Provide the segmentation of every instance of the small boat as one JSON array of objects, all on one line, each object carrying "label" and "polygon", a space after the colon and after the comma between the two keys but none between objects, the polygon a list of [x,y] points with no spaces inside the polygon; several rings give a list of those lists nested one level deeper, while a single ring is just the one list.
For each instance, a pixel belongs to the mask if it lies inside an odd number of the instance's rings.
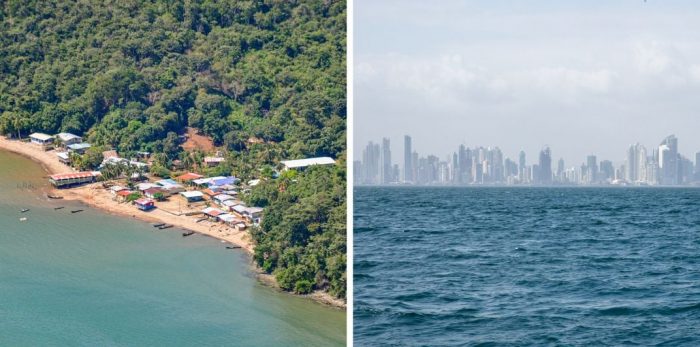
[{"label": "small boat", "polygon": [[50,194],[46,196],[50,199],[63,199],[63,196],[51,195]]},{"label": "small boat", "polygon": [[80,209],[76,210],[72,210],[71,213],[76,213],[84,211],[83,209]]},{"label": "small boat", "polygon": [[25,209],[27,208],[23,209],[19,212],[23,213],[27,212],[31,209]]},{"label": "small boat", "polygon": [[226,246],[226,249],[239,249],[242,247],[240,246]]},{"label": "small boat", "polygon": [[164,225],[159,227],[158,228],[162,230],[165,229],[171,228],[175,226],[174,225],[168,224]]},{"label": "small boat", "polygon": [[23,217],[18,220],[22,221],[26,221],[28,219],[25,217]]},{"label": "small boat", "polygon": [[193,233],[195,232],[191,231],[189,232],[182,233],[182,236],[185,237],[195,234]]},{"label": "small boat", "polygon": [[165,223],[160,223],[156,224],[153,224],[153,227],[161,227],[165,225]]},{"label": "small boat", "polygon": [[60,207],[55,207],[54,210],[58,210],[63,209],[65,208],[62,206]]}]

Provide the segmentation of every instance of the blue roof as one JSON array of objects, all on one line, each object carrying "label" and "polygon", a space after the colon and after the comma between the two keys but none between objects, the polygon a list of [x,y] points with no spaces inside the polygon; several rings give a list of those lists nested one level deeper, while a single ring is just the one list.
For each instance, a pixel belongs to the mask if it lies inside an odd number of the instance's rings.
[{"label": "blue roof", "polygon": [[172,179],[164,179],[156,182],[157,184],[164,185],[179,185],[179,183],[178,183]]},{"label": "blue roof", "polygon": [[211,186],[234,185],[237,179],[233,176],[228,176],[230,177],[220,178],[215,178],[211,180],[210,179],[209,185]]}]

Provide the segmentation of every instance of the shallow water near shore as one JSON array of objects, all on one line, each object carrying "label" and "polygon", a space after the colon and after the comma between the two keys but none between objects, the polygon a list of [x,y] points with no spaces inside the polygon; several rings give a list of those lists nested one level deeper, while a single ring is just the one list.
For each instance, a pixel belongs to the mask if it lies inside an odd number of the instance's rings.
[{"label": "shallow water near shore", "polygon": [[[258,283],[249,272],[249,258],[243,251],[226,249],[218,240],[198,235],[183,238],[179,229],[158,230],[144,222],[111,215],[75,202],[47,199],[44,194],[49,188],[39,165],[16,154],[0,151],[0,345],[189,345],[324,346],[345,345],[345,312],[298,297],[277,292]],[[74,214],[69,211],[82,208],[86,211]],[[22,208],[29,208],[30,212],[20,213]]]},{"label": "shallow water near shore", "polygon": [[354,195],[354,272],[354,329],[356,345],[427,346],[605,346],[632,345],[699,346],[700,339],[700,188],[450,188],[356,188]]}]

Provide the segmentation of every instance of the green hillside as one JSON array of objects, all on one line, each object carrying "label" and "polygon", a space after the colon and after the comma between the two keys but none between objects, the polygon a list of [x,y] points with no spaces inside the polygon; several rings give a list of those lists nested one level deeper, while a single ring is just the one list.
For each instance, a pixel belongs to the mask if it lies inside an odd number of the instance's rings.
[{"label": "green hillside", "polygon": [[[94,0],[54,1],[11,0],[0,3],[0,134],[16,137],[38,131],[47,133],[70,132],[83,136],[98,149],[113,148],[126,158],[140,150],[155,153],[157,172],[165,176],[177,158],[190,168],[204,154],[184,152],[178,139],[190,126],[211,139],[227,158],[226,164],[212,170],[211,174],[231,174],[245,179],[263,178],[246,199],[267,208],[263,224],[251,233],[258,244],[255,259],[266,271],[275,274],[283,288],[303,293],[313,289],[326,290],[339,297],[345,296],[346,32],[345,1],[302,1],[268,0],[257,1],[207,0],[176,1]],[[286,173],[279,178],[271,178],[281,159],[295,159],[327,155],[338,160],[336,166]]]}]

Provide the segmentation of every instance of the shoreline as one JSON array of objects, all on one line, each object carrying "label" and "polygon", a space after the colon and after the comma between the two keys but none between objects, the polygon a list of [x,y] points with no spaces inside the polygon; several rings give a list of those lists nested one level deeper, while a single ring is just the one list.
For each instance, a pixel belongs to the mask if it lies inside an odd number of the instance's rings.
[{"label": "shoreline", "polygon": [[[306,297],[312,300],[335,308],[346,309],[347,305],[344,300],[337,299],[324,292],[317,291],[307,295],[299,295],[280,290],[274,276],[264,273],[252,262],[252,256],[254,252],[254,245],[247,231],[235,231],[218,223],[204,222],[197,223],[195,217],[182,215],[176,215],[159,208],[146,212],[140,211],[131,205],[114,201],[112,195],[98,183],[92,183],[73,188],[65,189],[49,188],[49,193],[58,193],[66,200],[79,201],[91,207],[97,208],[109,214],[137,219],[149,223],[164,223],[171,224],[178,228],[193,231],[199,234],[207,236],[241,247],[251,260],[251,272],[261,283],[285,293],[302,297]],[[34,145],[16,140],[10,140],[0,135],[0,149],[15,153],[37,162],[47,174],[54,174],[76,171],[66,165],[59,162],[56,157],[54,151],[46,151]]]}]

